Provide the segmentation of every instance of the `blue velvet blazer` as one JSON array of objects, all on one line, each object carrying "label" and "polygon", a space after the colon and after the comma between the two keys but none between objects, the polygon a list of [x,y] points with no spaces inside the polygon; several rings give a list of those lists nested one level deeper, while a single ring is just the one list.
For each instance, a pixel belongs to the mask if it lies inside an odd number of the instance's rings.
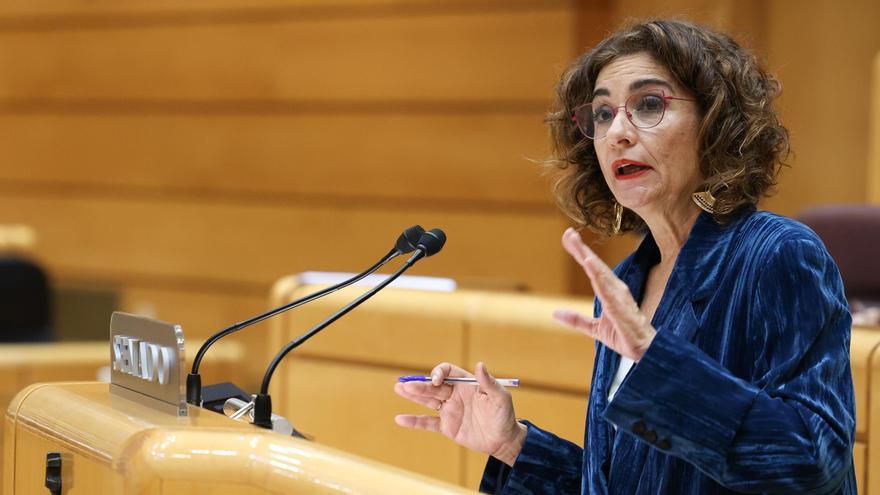
[{"label": "blue velvet blazer", "polygon": [[[633,367],[609,404],[606,397],[621,356],[598,343],[592,380],[583,449],[529,423],[526,442],[512,469],[490,457],[480,488],[482,492],[512,494],[710,494],[747,493],[857,494],[851,456],[856,422],[849,352],[851,319],[837,267],[815,233],[795,221],[749,208],[726,226],[719,225],[706,213],[700,215],[679,255],[652,323],[659,332],[641,360]],[[637,250],[614,270],[640,302],[648,270],[659,261],[659,250],[649,234]]]}]

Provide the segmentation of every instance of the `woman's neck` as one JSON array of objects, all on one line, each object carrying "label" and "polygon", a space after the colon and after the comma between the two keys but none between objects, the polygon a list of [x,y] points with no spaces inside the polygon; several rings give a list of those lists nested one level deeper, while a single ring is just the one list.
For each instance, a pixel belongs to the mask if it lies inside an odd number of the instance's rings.
[{"label": "woman's neck", "polygon": [[673,265],[680,251],[690,234],[691,230],[701,211],[694,204],[689,202],[689,205],[677,209],[655,212],[636,212],[645,222],[652,235],[660,253],[660,266],[669,267]]}]

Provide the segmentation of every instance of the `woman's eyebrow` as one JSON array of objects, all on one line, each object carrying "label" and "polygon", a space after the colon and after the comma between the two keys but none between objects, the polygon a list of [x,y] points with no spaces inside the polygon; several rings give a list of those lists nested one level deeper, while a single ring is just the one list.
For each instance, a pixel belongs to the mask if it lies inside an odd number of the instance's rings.
[{"label": "woman's eyebrow", "polygon": [[[657,85],[667,88],[674,93],[674,87],[668,82],[659,78],[646,78],[635,81],[630,84],[629,91],[636,91],[646,86]],[[600,96],[610,96],[610,93],[608,89],[600,87],[595,89],[592,95],[593,98]]]},{"label": "woman's eyebrow", "polygon": [[648,78],[635,81],[631,83],[629,87],[630,91],[635,91],[649,85],[657,85],[662,86],[668,88],[672,92],[674,92],[674,89],[671,84],[666,81],[662,79],[656,78]]}]

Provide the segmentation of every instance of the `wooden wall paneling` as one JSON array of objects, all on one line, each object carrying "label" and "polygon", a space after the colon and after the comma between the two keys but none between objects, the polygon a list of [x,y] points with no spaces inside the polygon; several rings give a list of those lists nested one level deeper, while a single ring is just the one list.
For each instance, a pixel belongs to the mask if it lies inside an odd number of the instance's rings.
[{"label": "wooden wall paneling", "polygon": [[874,495],[880,492],[880,447],[880,414],[876,413],[880,410],[880,353],[876,349],[870,354],[869,369],[868,393],[867,397],[868,401],[867,435],[866,442],[869,447],[865,454],[865,485],[868,489],[862,493]]},{"label": "wooden wall paneling", "polygon": [[6,462],[2,462],[3,457],[6,452],[12,452],[14,448],[16,435],[15,436],[16,422],[8,415],[4,414],[3,428],[3,452],[0,456],[0,461],[2,465],[2,489],[4,494],[14,493],[14,475],[15,461]]},{"label": "wooden wall paneling", "polygon": [[[276,398],[276,409],[305,433],[314,435],[318,442],[455,483],[461,481],[462,449],[442,437],[404,429],[394,424],[393,415],[401,413],[423,413],[424,409],[396,396],[392,387],[400,375],[427,373],[433,365],[443,361],[461,362],[465,330],[462,323],[466,307],[460,294],[386,289],[290,354],[273,377],[272,393]],[[286,336],[283,340],[292,340],[367,289],[363,287],[353,287],[332,294],[286,314],[281,327],[276,327],[275,332]],[[320,287],[307,285],[288,292],[286,280],[275,286],[280,293],[287,292],[289,301],[315,291]]]},{"label": "wooden wall paneling", "polygon": [[[348,15],[369,12],[408,12],[414,10],[428,11],[459,10],[470,8],[530,8],[547,3],[540,0],[203,0],[196,3],[183,3],[179,0],[135,0],[121,3],[110,0],[7,0],[0,7],[0,19],[10,21],[37,20],[47,18],[47,20],[80,19],[85,15],[99,14],[112,19],[136,17],[148,17],[160,14],[168,14],[185,18],[192,14],[202,14],[202,19],[213,19],[212,15],[242,15],[242,9],[246,12],[283,14],[318,15],[336,11]],[[558,0],[554,3],[570,3]]]},{"label": "wooden wall paneling", "polygon": [[874,56],[872,76],[870,100],[869,138],[868,171],[868,201],[875,204],[880,204],[880,51]]},{"label": "wooden wall paneling", "polygon": [[[795,10],[789,1],[767,1],[767,48],[770,69],[778,75],[784,87],[780,103],[783,121],[790,131],[792,144],[795,154],[791,159],[791,168],[784,169],[781,175],[779,193],[767,202],[768,208],[791,216],[808,206],[826,203],[858,203],[866,200],[869,101],[871,62],[880,48],[880,4],[872,0],[855,0],[847,3],[846,10],[818,0],[799,3]],[[830,122],[825,111],[824,101],[837,101],[841,96],[854,103],[846,106],[846,117]]]},{"label": "wooden wall paneling", "polygon": [[[460,3],[422,11],[381,9],[369,15],[351,16],[351,9],[312,18],[247,16],[247,8],[196,22],[183,11],[183,18],[157,17],[143,23],[53,23],[55,13],[40,18],[40,6],[14,23],[15,8],[9,5],[0,35],[16,48],[0,54],[0,65],[7,64],[0,86],[2,117],[9,129],[7,147],[15,152],[0,175],[15,218],[21,210],[46,233],[39,251],[62,277],[101,277],[115,281],[141,277],[192,277],[236,283],[264,283],[287,271],[274,264],[271,276],[255,275],[246,264],[186,250],[204,248],[192,240],[213,231],[226,242],[208,242],[212,247],[232,243],[247,255],[236,259],[263,259],[252,244],[223,229],[248,222],[232,213],[229,223],[208,225],[202,214],[221,203],[222,215],[236,209],[254,211],[254,203],[306,217],[304,202],[328,207],[372,197],[411,199],[404,191],[419,191],[420,200],[455,201],[456,210],[481,209],[480,200],[498,203],[497,207],[546,204],[545,187],[532,164],[521,159],[544,145],[539,116],[560,67],[552,61],[566,61],[571,49],[571,14],[571,3],[483,2],[479,9]],[[526,218],[550,215],[529,210],[509,215],[525,218],[526,222],[486,223],[485,227],[510,231],[534,224]],[[470,273],[463,267],[463,277],[514,285],[521,276]],[[109,5],[69,2],[70,13],[102,11],[120,13]],[[160,253],[176,238],[178,251],[155,257],[155,239],[163,239]],[[185,221],[178,201],[201,212]],[[122,218],[132,228],[154,230],[145,236],[120,227]],[[562,283],[528,285],[551,290],[566,290]],[[120,198],[143,200],[140,206],[118,204]],[[328,137],[341,134],[348,138],[343,148]],[[177,227],[155,221],[158,217],[179,220]],[[291,238],[261,235],[262,243]],[[77,200],[85,195],[101,213]],[[295,196],[300,205],[277,204]],[[109,242],[101,236],[112,228],[115,238]],[[38,211],[58,218],[39,218]],[[342,148],[328,163],[327,155]]]},{"label": "wooden wall paneling", "polygon": [[[444,228],[450,238],[443,252],[422,262],[410,273],[469,278],[523,282],[532,289],[551,292],[564,290],[566,277],[563,252],[556,242],[565,225],[557,214],[539,214],[530,212],[429,210],[414,206],[401,212],[347,204],[339,207],[297,205],[233,204],[223,202],[167,201],[104,198],[6,195],[0,198],[0,221],[32,224],[41,240],[34,250],[56,274],[83,273],[120,278],[128,274],[147,274],[157,277],[190,277],[198,279],[263,284],[267,293],[270,283],[284,274],[310,270],[359,271],[389,249],[403,228],[416,223]],[[523,260],[540,260],[540,263],[524,264]]]},{"label": "wooden wall paneling", "polygon": [[[220,287],[212,291],[205,288],[163,288],[128,285],[121,294],[120,308],[124,311],[128,311],[181,324],[188,341],[203,340],[221,329],[234,323],[251,317],[266,310],[268,303],[266,298],[254,293],[234,292],[223,292]],[[253,327],[252,332],[259,334],[258,327]]]},{"label": "wooden wall paneling", "polygon": [[403,413],[426,414],[426,409],[397,396],[392,390],[398,376],[414,373],[413,369],[362,365],[292,356],[288,366],[283,371],[286,375],[286,407],[283,413],[304,434],[313,435],[316,442],[453,483],[460,483],[463,449],[442,436],[428,432],[405,429],[396,425],[394,415]]},{"label": "wooden wall paneling", "polygon": [[761,35],[764,7],[764,2],[757,0],[666,0],[659,1],[640,0],[614,0],[613,5],[613,20],[619,24],[635,20],[654,18],[681,18],[708,25],[732,35],[741,41],[745,39],[747,45]]},{"label": "wooden wall paneling", "polygon": [[871,358],[880,346],[880,333],[870,329],[856,329],[852,332],[850,349],[853,381],[856,403],[856,435],[860,438],[865,438],[868,432],[870,411],[870,384],[872,379]]},{"label": "wooden wall paneling", "polygon": [[578,394],[586,394],[592,372],[595,349],[595,342],[580,333],[564,327],[553,320],[552,312],[557,309],[574,309],[590,316],[593,314],[592,301],[587,299],[543,298],[525,295],[490,294],[483,298],[475,298],[470,309],[467,349],[468,353],[466,366],[470,367],[482,360],[495,376],[509,375],[520,378],[526,385],[566,390]]},{"label": "wooden wall paneling", "polygon": [[557,66],[567,62],[572,50],[572,13],[564,2],[530,10],[455,12],[406,16],[320,17],[301,22],[295,19],[194,24],[175,24],[95,29],[21,30],[0,30],[0,97],[22,99],[98,100],[119,103],[126,99],[177,105],[223,100],[238,107],[250,100],[288,102],[289,107],[308,107],[308,101],[336,102],[336,108],[348,108],[366,100],[377,102],[421,100],[425,101],[536,100],[545,101],[557,78]]},{"label": "wooden wall paneling", "polygon": [[856,442],[853,449],[853,463],[855,471],[856,481],[858,493],[864,495],[868,493],[867,491],[865,466],[865,462],[867,447],[864,443]]},{"label": "wooden wall paneling", "polygon": [[342,201],[347,198],[429,202],[489,202],[551,208],[549,183],[542,176],[542,167],[533,161],[547,157],[547,139],[543,121],[543,105],[513,106],[482,111],[462,108],[449,112],[395,110],[307,113],[192,113],[178,114],[146,113],[130,114],[78,112],[60,113],[0,111],[0,147],[6,151],[6,166],[0,166],[0,186],[20,189],[79,190],[110,195],[133,194],[227,196],[248,200],[294,197],[322,202]]},{"label": "wooden wall paneling", "polygon": [[[432,292],[387,288],[367,301],[296,351],[300,355],[359,362],[372,365],[404,367],[429,371],[432,366],[442,361],[463,359],[462,344],[464,340],[465,297],[459,293]],[[285,332],[289,341],[305,332],[366,291],[366,287],[354,286],[331,294],[289,313]],[[303,286],[292,294],[293,299],[319,290],[318,286]]]},{"label": "wooden wall paneling", "polygon": [[[119,310],[156,318],[181,325],[189,347],[186,357],[188,373],[197,349],[207,338],[222,329],[268,310],[266,297],[247,293],[228,293],[202,288],[162,288],[127,285],[122,290]],[[271,351],[267,348],[268,324],[260,323],[225,338],[213,346],[204,359],[200,369],[203,384],[207,385],[230,380],[247,391],[257,390],[268,360],[265,356]],[[221,367],[213,365],[221,355],[236,351],[242,358],[230,366],[228,361]]]}]

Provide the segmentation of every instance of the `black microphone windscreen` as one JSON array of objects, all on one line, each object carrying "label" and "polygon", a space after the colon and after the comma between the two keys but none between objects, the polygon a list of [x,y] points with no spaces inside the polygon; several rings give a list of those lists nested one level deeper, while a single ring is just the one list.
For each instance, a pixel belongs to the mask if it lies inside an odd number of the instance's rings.
[{"label": "black microphone windscreen", "polygon": [[441,229],[437,228],[425,232],[420,238],[417,247],[423,250],[426,256],[432,256],[442,249],[446,241],[446,235]]},{"label": "black microphone windscreen", "polygon": [[411,252],[417,248],[417,245],[421,237],[425,231],[420,225],[415,225],[406,229],[398,238],[395,246],[397,251],[402,254]]}]

